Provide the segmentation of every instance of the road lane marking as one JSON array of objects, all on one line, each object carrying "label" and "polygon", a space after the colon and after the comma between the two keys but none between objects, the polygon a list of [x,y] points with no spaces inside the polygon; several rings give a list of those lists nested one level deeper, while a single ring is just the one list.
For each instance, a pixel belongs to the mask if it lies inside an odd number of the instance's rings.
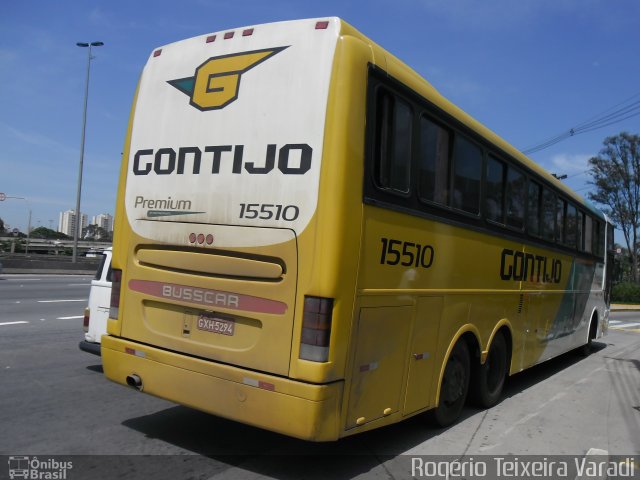
[{"label": "road lane marking", "polygon": [[21,324],[26,324],[30,322],[26,321],[15,321],[13,322],[4,322],[0,323],[0,326],[10,325]]},{"label": "road lane marking", "polygon": [[67,284],[67,286],[91,286],[91,283],[76,283],[74,284]]},{"label": "road lane marking", "polygon": [[77,319],[85,318],[82,316],[69,316],[65,317],[57,317],[56,319],[60,320]]},{"label": "road lane marking", "polygon": [[640,326],[640,322],[635,322],[633,323],[626,323],[619,325],[617,325],[617,328],[622,328],[635,327]]},{"label": "road lane marking", "polygon": [[612,330],[618,331],[633,332],[639,332],[640,330],[640,329],[633,327],[637,327],[640,326],[640,322],[634,322],[632,323],[621,323],[608,327]]},{"label": "road lane marking", "polygon": [[86,299],[62,299],[60,300],[40,300],[36,302],[39,303],[53,303],[72,302],[85,302],[88,300]]},{"label": "road lane marking", "polygon": [[21,278],[16,278],[4,277],[4,280],[11,281],[23,282],[34,281],[40,281],[43,279],[37,278],[33,279]]}]

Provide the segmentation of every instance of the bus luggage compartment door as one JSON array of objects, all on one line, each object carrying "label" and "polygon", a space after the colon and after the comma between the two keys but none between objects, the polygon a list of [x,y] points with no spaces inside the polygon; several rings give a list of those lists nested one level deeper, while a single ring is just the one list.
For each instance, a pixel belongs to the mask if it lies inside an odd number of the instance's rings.
[{"label": "bus luggage compartment door", "polygon": [[401,395],[406,369],[406,354],[413,310],[413,306],[399,306],[395,307],[371,307],[361,308],[358,323],[351,384],[348,403],[347,428],[352,428],[399,411]]}]

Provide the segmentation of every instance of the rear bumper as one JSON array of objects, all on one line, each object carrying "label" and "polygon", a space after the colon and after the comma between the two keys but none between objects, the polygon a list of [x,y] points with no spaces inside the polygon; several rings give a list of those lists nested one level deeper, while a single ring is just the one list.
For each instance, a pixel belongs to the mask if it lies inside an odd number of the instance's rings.
[{"label": "rear bumper", "polygon": [[229,419],[302,439],[314,441],[335,441],[340,435],[340,412],[343,390],[343,381],[322,385],[309,384],[201,359],[186,356],[110,336],[103,336],[102,341],[103,368],[106,377],[115,382],[125,385],[127,376],[134,374],[142,379],[142,391],[187,406]]},{"label": "rear bumper", "polygon": [[95,343],[84,340],[79,342],[79,346],[80,350],[100,356],[101,354],[101,347],[100,343]]}]

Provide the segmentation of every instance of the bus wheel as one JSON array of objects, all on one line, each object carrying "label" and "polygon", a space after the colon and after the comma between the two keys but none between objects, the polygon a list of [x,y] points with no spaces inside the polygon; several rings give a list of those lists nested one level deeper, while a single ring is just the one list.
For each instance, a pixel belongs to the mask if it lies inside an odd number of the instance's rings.
[{"label": "bus wheel", "polygon": [[584,357],[588,357],[592,352],[593,348],[592,341],[597,335],[597,318],[594,313],[591,319],[589,329],[589,334],[587,343],[578,349],[579,354]]},{"label": "bus wheel", "polygon": [[508,351],[507,344],[503,332],[497,332],[494,338],[486,360],[484,364],[478,366],[472,379],[471,384],[471,393],[474,403],[484,408],[488,408],[493,406],[499,401],[508,372]]},{"label": "bus wheel", "polygon": [[450,355],[446,365],[440,388],[440,393],[439,404],[433,411],[433,419],[437,425],[444,427],[452,424],[457,420],[464,406],[468,391],[470,375],[470,357],[467,345],[464,340],[460,340],[455,345]]}]

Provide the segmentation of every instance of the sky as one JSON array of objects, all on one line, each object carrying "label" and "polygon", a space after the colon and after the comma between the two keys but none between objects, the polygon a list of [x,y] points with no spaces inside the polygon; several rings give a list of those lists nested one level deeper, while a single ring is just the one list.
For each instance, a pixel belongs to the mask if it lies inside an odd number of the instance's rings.
[{"label": "sky", "polygon": [[[89,91],[81,211],[89,216],[114,212],[120,161],[133,95],[141,71],[150,53],[157,47],[192,36],[282,20],[339,16],[405,62],[435,86],[443,95],[520,150],[536,146],[621,104],[640,100],[640,27],[640,2],[633,0],[406,0],[385,1],[203,0],[111,0],[77,1],[25,0],[18,2],[4,0],[0,17],[0,192],[11,197],[0,203],[0,216],[8,226],[26,231],[30,209],[32,228],[45,227],[57,229],[60,212],[75,208],[79,165],[87,49],[76,46],[77,42],[103,41],[104,45],[93,50]],[[586,196],[589,191],[588,159],[600,151],[604,138],[625,131],[640,135],[640,115],[572,137],[529,156],[550,172],[567,175],[566,184]]]}]

